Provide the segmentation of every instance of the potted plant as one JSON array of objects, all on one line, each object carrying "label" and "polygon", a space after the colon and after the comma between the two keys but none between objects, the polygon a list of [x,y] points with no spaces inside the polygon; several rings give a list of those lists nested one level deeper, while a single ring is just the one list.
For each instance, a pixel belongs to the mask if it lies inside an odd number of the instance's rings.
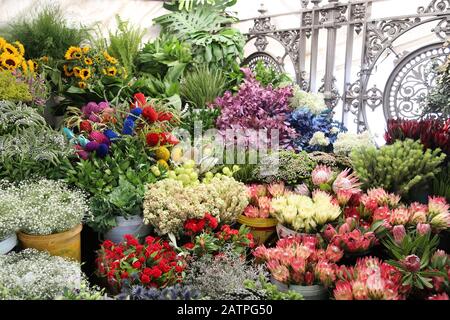
[{"label": "potted plant", "polygon": [[12,210],[20,218],[20,230],[18,233],[18,238],[22,247],[48,251],[51,255],[59,255],[81,261],[80,238],[80,233],[82,229],[82,222],[90,216],[89,208],[86,196],[83,192],[71,189],[63,182],[43,179],[38,181],[25,181],[19,184],[14,191],[18,200]]},{"label": "potted plant", "polygon": [[263,246],[258,247],[254,252],[255,257],[264,261],[272,277],[272,282],[278,286],[281,291],[292,290],[299,292],[307,300],[325,300],[328,296],[328,292],[327,287],[331,287],[336,279],[337,262],[343,257],[343,251],[334,245],[330,245],[325,249],[321,249],[317,237],[311,236],[298,236],[280,239],[277,243],[275,248],[267,248]]},{"label": "potted plant", "polygon": [[250,201],[250,205],[245,210],[243,214],[238,217],[238,222],[249,227],[254,237],[256,246],[264,243],[275,233],[278,220],[272,217],[271,216],[271,201],[272,197],[280,196],[284,194],[285,190],[284,182],[279,183],[274,183],[268,186],[264,185],[252,185],[248,187]]}]

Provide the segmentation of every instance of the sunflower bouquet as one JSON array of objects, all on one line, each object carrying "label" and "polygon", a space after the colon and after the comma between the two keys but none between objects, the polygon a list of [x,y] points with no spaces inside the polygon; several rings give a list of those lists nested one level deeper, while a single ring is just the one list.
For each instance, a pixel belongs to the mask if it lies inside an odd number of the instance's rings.
[{"label": "sunflower bouquet", "polygon": [[0,71],[8,70],[13,71],[19,70],[25,73],[29,72],[34,73],[37,67],[36,62],[24,58],[25,53],[25,49],[23,45],[18,41],[11,43],[7,42],[4,38],[0,37]]}]

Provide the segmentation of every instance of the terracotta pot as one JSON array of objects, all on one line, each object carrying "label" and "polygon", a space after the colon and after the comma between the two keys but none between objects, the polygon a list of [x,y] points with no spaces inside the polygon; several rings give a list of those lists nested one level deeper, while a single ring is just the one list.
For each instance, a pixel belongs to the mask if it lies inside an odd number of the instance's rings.
[{"label": "terracotta pot", "polygon": [[276,226],[278,222],[276,219],[270,218],[250,218],[243,215],[240,215],[237,220],[240,224],[248,226],[253,236],[255,245],[262,245],[274,234],[276,230]]},{"label": "terracotta pot", "polygon": [[30,235],[22,232],[18,232],[18,238],[22,248],[32,248],[43,251],[48,251],[52,255],[65,257],[81,261],[81,239],[80,234],[83,226],[80,224],[72,229],[65,232],[49,235],[39,236],[41,235]]},{"label": "terracotta pot", "polygon": [[6,254],[12,250],[16,246],[18,242],[16,234],[14,233],[1,240],[0,241],[0,255]]}]

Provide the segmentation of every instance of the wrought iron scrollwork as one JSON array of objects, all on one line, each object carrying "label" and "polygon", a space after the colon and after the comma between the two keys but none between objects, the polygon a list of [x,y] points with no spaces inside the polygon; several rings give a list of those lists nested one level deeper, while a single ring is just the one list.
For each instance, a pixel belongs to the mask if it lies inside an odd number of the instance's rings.
[{"label": "wrought iron scrollwork", "polygon": [[274,70],[279,73],[285,72],[283,67],[276,58],[269,54],[264,52],[256,52],[251,55],[245,59],[242,65],[247,66],[252,70],[254,71],[258,62],[261,61],[263,62],[265,66]]},{"label": "wrought iron scrollwork", "polygon": [[439,13],[444,12],[450,9],[450,0],[434,0],[426,7],[419,7],[417,11],[419,15],[420,14],[437,13]]}]

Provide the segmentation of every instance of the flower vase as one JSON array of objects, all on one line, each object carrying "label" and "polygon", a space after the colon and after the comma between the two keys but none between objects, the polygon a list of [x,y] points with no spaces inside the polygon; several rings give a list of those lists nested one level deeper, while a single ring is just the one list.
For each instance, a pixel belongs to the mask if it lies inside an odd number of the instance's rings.
[{"label": "flower vase", "polygon": [[80,234],[83,226],[80,224],[70,230],[56,234],[46,235],[30,235],[19,231],[17,235],[22,248],[33,248],[42,251],[48,251],[51,255],[60,256],[76,260],[81,262],[81,238]]},{"label": "flower vase", "polygon": [[3,255],[8,253],[12,250],[14,249],[18,242],[16,234],[15,233],[8,236],[1,240],[0,241],[0,255]]},{"label": "flower vase", "polygon": [[286,284],[279,281],[275,279],[271,276],[270,280],[272,284],[274,284],[280,292],[284,292],[285,293],[290,290],[298,293],[302,295],[305,300],[327,300],[329,297],[329,293],[327,288],[321,285],[304,286],[298,285]]},{"label": "flower vase", "polygon": [[248,226],[253,236],[255,245],[258,246],[263,244],[275,233],[278,220],[271,218],[250,218],[243,215],[240,215],[237,220],[240,224]]},{"label": "flower vase", "polygon": [[279,222],[276,226],[276,229],[279,240],[280,239],[292,236],[301,236],[302,234],[286,227],[284,226],[280,223]]},{"label": "flower vase", "polygon": [[119,243],[123,241],[126,234],[129,234],[137,238],[141,239],[147,236],[150,232],[150,228],[144,224],[141,216],[137,215],[134,215],[127,218],[123,217],[116,217],[117,226],[113,228],[107,232],[103,234],[103,240],[109,240],[115,243]]}]

